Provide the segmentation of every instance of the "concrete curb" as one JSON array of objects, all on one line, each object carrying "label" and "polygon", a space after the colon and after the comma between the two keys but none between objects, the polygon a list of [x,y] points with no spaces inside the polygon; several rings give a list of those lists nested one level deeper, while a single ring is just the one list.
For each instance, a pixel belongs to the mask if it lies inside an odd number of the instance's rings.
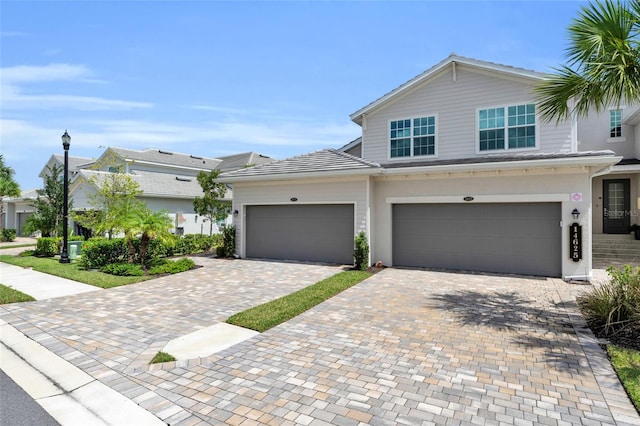
[{"label": "concrete curb", "polygon": [[165,425],[160,419],[122,395],[25,336],[10,325],[3,322],[0,325],[0,367],[53,417],[63,425],[121,425],[125,424],[146,425]]}]

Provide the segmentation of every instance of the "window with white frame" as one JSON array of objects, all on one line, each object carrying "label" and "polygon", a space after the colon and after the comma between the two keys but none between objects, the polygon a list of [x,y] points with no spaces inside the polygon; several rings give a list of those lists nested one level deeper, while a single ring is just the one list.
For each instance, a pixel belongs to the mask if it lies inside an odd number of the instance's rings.
[{"label": "window with white frame", "polygon": [[535,104],[522,104],[503,107],[498,107],[478,110],[479,147],[479,151],[531,148],[536,148],[536,129]]},{"label": "window with white frame", "polygon": [[610,110],[610,138],[617,138],[622,137],[622,110],[618,109],[616,110]]},{"label": "window with white frame", "polygon": [[435,116],[428,116],[410,119],[395,120],[390,122],[390,158],[421,156],[435,156],[436,122]]}]

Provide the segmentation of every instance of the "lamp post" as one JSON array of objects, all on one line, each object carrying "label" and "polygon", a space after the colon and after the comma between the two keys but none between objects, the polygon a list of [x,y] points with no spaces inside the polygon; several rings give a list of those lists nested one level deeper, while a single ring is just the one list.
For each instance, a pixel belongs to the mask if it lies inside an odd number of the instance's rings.
[{"label": "lamp post", "polygon": [[71,263],[68,254],[68,243],[67,239],[68,229],[68,151],[70,147],[70,142],[71,138],[65,129],[65,133],[61,137],[64,150],[64,170],[63,193],[63,241],[62,250],[59,262],[62,263]]}]

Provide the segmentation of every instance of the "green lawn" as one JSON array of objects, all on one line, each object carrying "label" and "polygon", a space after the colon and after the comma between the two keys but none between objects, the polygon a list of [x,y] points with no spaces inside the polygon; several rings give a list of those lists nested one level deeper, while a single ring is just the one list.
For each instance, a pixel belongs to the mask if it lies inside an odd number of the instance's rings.
[{"label": "green lawn", "polygon": [[102,288],[110,288],[139,282],[155,278],[152,276],[138,276],[134,277],[126,276],[117,276],[95,271],[88,271],[81,268],[78,263],[62,264],[56,259],[50,258],[40,258],[32,256],[24,257],[19,257],[7,255],[0,255],[0,261],[22,267],[30,267],[37,271],[65,278],[87,284]]},{"label": "green lawn", "polygon": [[227,319],[227,323],[262,332],[278,325],[296,316],[333,296],[371,276],[371,273],[364,271],[346,271],[340,273],[293,293],[247,310],[234,315]]},{"label": "green lawn", "polygon": [[0,285],[0,304],[6,304],[20,302],[34,301],[35,299],[32,297],[19,291],[1,284]]},{"label": "green lawn", "polygon": [[622,348],[614,345],[608,345],[607,350],[611,359],[612,364],[626,390],[637,410],[640,412],[640,351],[626,348]]}]

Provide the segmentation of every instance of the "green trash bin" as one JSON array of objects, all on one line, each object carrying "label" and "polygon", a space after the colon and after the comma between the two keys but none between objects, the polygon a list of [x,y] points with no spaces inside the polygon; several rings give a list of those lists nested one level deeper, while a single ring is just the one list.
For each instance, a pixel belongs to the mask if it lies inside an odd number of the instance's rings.
[{"label": "green trash bin", "polygon": [[68,241],[68,255],[71,260],[76,260],[76,259],[80,254],[81,256],[81,249],[82,241]]}]

